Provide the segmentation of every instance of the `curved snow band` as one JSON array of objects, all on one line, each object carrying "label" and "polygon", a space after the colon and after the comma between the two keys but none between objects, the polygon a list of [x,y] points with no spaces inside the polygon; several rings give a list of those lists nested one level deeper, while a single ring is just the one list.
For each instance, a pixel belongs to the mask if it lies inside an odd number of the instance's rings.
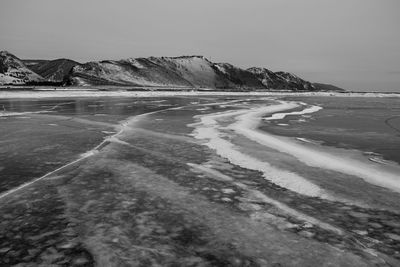
[{"label": "curved snow band", "polygon": [[[299,106],[297,102],[280,101],[280,104],[253,108],[245,110],[224,112],[220,113],[198,116],[200,120],[194,132],[194,136],[198,139],[204,139],[208,141],[206,145],[216,150],[218,154],[226,158],[236,165],[264,172],[266,178],[279,185],[305,195],[314,196],[327,197],[327,195],[316,185],[294,173],[278,169],[269,165],[268,163],[260,161],[242,153],[233,144],[222,138],[217,119],[224,117],[234,117],[236,122],[227,127],[245,137],[262,145],[293,156],[301,162],[312,167],[316,167],[359,177],[372,184],[384,187],[396,192],[400,192],[400,168],[394,167],[391,169],[384,166],[377,166],[369,164],[353,158],[336,155],[300,144],[288,138],[283,138],[258,130],[257,127],[263,116],[276,112],[292,109]],[[315,112],[321,109],[320,107],[312,107],[295,113],[298,115],[308,113]],[[273,115],[269,118],[282,118],[287,115],[292,113],[277,113],[281,115]]]}]

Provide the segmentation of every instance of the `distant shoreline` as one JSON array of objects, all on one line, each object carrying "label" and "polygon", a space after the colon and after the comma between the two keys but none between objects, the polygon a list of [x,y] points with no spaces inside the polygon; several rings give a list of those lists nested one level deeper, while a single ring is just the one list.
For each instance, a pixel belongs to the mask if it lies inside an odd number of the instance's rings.
[{"label": "distant shoreline", "polygon": [[170,91],[175,92],[218,92],[237,93],[237,92],[248,93],[258,92],[264,93],[325,93],[346,94],[350,93],[355,94],[366,94],[370,93],[375,94],[400,94],[400,92],[386,91],[356,91],[348,90],[344,91],[326,90],[311,91],[301,90],[296,91],[287,89],[283,90],[277,89],[261,89],[253,88],[255,89],[247,88],[230,90],[222,88],[204,88],[186,87],[140,86],[117,86],[109,85],[87,86],[60,86],[38,85],[26,85],[0,85],[0,92],[5,91],[80,91],[131,91],[144,92],[155,91],[166,92]]},{"label": "distant shoreline", "polygon": [[199,89],[201,90],[189,89],[183,90],[180,88],[165,88],[161,89],[149,88],[143,88],[140,90],[136,88],[106,87],[108,88],[98,87],[60,87],[56,88],[52,87],[13,87],[12,89],[0,87],[0,99],[25,98],[56,98],[79,97],[162,97],[206,95],[210,95],[261,96],[271,96],[275,95],[290,96],[322,96],[345,97],[400,97],[400,93],[362,92],[350,92],[296,91],[280,91],[276,90],[266,91],[237,91],[215,90]]},{"label": "distant shoreline", "polygon": [[0,91],[14,91],[18,90],[29,91],[50,91],[65,90],[98,91],[116,91],[120,90],[125,91],[164,91],[185,92],[189,92],[193,91],[198,92],[279,92],[323,92],[343,92],[341,91],[322,91],[310,90],[312,91],[300,90],[296,91],[287,89],[274,89],[250,88],[236,89],[222,88],[205,88],[201,87],[159,86],[117,86],[109,85],[87,86],[59,86],[37,85],[0,85]]}]

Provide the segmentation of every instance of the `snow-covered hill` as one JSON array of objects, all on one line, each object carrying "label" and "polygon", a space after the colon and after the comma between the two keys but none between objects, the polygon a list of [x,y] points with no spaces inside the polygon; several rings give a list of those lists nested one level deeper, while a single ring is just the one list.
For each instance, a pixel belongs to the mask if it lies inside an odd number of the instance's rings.
[{"label": "snow-covered hill", "polygon": [[265,89],[265,87],[261,81],[259,80],[257,76],[250,72],[234,66],[228,63],[217,63],[213,65],[221,72],[237,87],[244,89],[249,89],[247,88],[256,89]]},{"label": "snow-covered hill", "polygon": [[213,63],[201,56],[183,56],[181,57],[164,57],[158,58],[152,57],[151,60],[159,65],[176,73],[185,80],[192,86],[196,88],[220,88],[229,87],[230,85],[234,86],[225,77],[216,71],[213,67]]},{"label": "snow-covered hill", "polygon": [[6,51],[0,51],[0,84],[24,84],[31,81],[39,82],[45,80],[41,76],[37,74],[25,66],[25,64],[18,58],[12,54]]},{"label": "snow-covered hill", "polygon": [[310,82],[306,81],[295,75],[291,73],[281,71],[279,72],[275,72],[276,75],[280,77],[287,82],[289,89],[301,90],[305,90],[309,91],[316,90],[315,86]]},{"label": "snow-covered hill", "polygon": [[266,88],[281,90],[283,89],[288,90],[305,91],[303,90],[309,91],[313,91],[317,88],[311,83],[302,79],[295,75],[287,72],[273,72],[265,68],[254,67],[247,70],[254,74],[262,83]]},{"label": "snow-covered hill", "polygon": [[294,75],[289,77],[286,73],[274,73],[262,68],[253,68],[246,70],[239,68],[228,63],[214,63],[202,56],[183,56],[179,57],[155,57],[109,61],[91,62],[84,64],[75,66],[71,71],[70,76],[70,83],[76,85],[120,85],[170,87],[185,87],[236,90],[284,89],[291,90],[315,90],[311,83],[303,80]]},{"label": "snow-covered hill", "polygon": [[91,62],[79,65],[72,68],[69,78],[71,83],[75,85],[121,85],[144,86],[163,86],[167,87],[171,86],[186,87],[191,86],[191,84],[175,72],[165,67],[155,60],[151,58],[147,59],[143,58],[134,59],[131,58],[117,61],[111,60],[96,62]]},{"label": "snow-covered hill", "polygon": [[210,88],[217,88],[233,86],[228,79],[227,79],[213,68],[213,63],[202,57],[196,56],[188,57],[155,57],[132,59],[132,58],[116,61],[107,60],[109,61],[91,62],[76,66],[72,70],[70,74],[70,80],[72,84],[81,85],[93,85],[102,84],[119,85],[177,87]]}]

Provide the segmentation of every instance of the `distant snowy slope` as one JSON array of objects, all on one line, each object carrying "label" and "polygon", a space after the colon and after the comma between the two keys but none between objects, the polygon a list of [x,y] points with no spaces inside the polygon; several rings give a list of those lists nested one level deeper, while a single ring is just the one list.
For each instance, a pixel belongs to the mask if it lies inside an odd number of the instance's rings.
[{"label": "distant snowy slope", "polygon": [[214,69],[212,62],[201,56],[184,56],[180,57],[173,57],[151,58],[165,67],[175,72],[184,79],[188,81],[193,87],[216,88],[233,88],[236,86]]},{"label": "distant snowy slope", "polygon": [[95,85],[99,84],[122,85],[145,86],[168,86],[235,90],[238,89],[267,89],[253,73],[239,68],[227,63],[214,63],[202,56],[182,56],[180,57],[155,57],[110,61],[91,62],[76,66],[72,70],[70,74],[70,80],[72,84],[79,85]]},{"label": "distant snowy slope", "polygon": [[220,71],[233,83],[237,86],[244,89],[250,88],[257,89],[261,89],[266,88],[260,79],[250,71],[239,68],[228,63],[217,63],[213,65]]},{"label": "distant snowy slope", "polygon": [[312,90],[316,90],[315,86],[310,82],[306,81],[295,75],[291,73],[281,71],[279,72],[275,72],[276,76],[277,75],[283,79],[288,83],[289,88],[293,88],[297,90],[306,90],[310,91]]},{"label": "distant snowy slope", "polygon": [[91,62],[79,65],[72,68],[69,79],[72,84],[81,85],[121,85],[144,86],[174,86],[187,87],[192,85],[176,73],[156,63],[149,59],[140,58],[138,59],[130,59],[115,61],[111,60],[96,62]]},{"label": "distant snowy slope", "polygon": [[28,68],[26,66],[21,60],[12,54],[6,51],[0,51],[0,84],[23,84],[27,82],[34,81],[43,81],[43,78]]},{"label": "distant snowy slope", "polygon": [[254,67],[247,70],[252,72],[263,84],[267,88],[280,90],[285,89],[285,90],[312,91],[317,90],[315,86],[311,83],[302,79],[295,75],[287,72],[273,72],[265,68]]},{"label": "distant snowy slope", "polygon": [[265,68],[255,67],[253,67],[246,70],[250,72],[267,88],[275,88],[282,83],[282,79],[273,72]]}]

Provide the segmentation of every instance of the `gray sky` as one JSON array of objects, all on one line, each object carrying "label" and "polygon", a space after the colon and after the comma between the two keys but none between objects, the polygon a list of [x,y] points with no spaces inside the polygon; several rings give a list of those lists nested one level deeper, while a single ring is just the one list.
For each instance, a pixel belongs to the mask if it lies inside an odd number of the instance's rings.
[{"label": "gray sky", "polygon": [[292,72],[312,81],[332,83],[352,90],[383,90],[400,91],[400,0],[193,0],[67,0],[0,0],[0,50],[7,50],[21,58],[39,58],[50,59],[64,57],[83,62],[92,60],[155,56],[203,55],[216,62],[228,62],[241,67],[262,66],[274,71],[283,70]]}]

